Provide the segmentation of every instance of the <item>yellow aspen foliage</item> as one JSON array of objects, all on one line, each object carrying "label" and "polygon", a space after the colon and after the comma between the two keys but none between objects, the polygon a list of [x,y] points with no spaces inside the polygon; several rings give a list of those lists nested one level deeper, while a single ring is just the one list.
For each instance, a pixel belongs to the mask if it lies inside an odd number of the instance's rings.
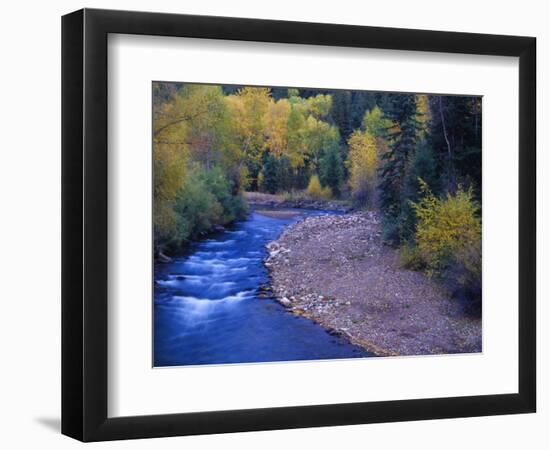
[{"label": "yellow aspen foliage", "polygon": [[265,147],[265,116],[271,101],[270,88],[244,87],[237,92],[237,94],[225,97],[228,105],[231,119],[231,127],[236,135],[236,139],[242,155],[243,159],[254,164],[260,162],[262,152]]},{"label": "yellow aspen foliage", "polygon": [[321,198],[322,188],[321,184],[317,175],[313,175],[310,179],[307,189],[307,193],[311,196],[317,198]]},{"label": "yellow aspen foliage", "polygon": [[348,141],[349,150],[348,157],[346,164],[349,171],[349,184],[353,194],[356,198],[360,196],[360,203],[366,203],[373,207],[373,200],[376,187],[377,170],[379,161],[378,160],[377,142],[374,136],[367,132],[356,130],[350,137]]},{"label": "yellow aspen foliage", "polygon": [[481,221],[478,216],[479,210],[479,205],[473,198],[472,189],[464,190],[460,187],[454,195],[448,193],[444,199],[437,198],[422,179],[419,180],[423,196],[417,203],[411,202],[413,208],[417,216],[416,243],[419,253],[425,262],[429,275],[438,274],[453,260],[459,263],[470,272],[480,274],[481,270]]},{"label": "yellow aspen foliage", "polygon": [[305,109],[302,107],[301,103],[291,103],[291,108],[287,122],[287,135],[288,137],[285,155],[290,162],[293,168],[302,167],[307,150],[304,138],[304,129],[306,121]]},{"label": "yellow aspen foliage", "polygon": [[288,130],[287,123],[291,108],[290,104],[287,99],[282,99],[276,102],[272,101],[270,102],[265,115],[265,127],[267,138],[265,145],[278,159],[285,153],[288,143]]},{"label": "yellow aspen foliage", "polygon": [[332,189],[328,186],[322,187],[318,175],[312,175],[311,177],[306,191],[309,196],[315,199],[323,199],[327,200],[332,198]]},{"label": "yellow aspen foliage", "polygon": [[191,117],[198,114],[198,110],[193,110],[177,96],[170,101],[155,106],[153,112],[154,117],[153,138],[154,193],[155,198],[153,216],[154,226],[157,234],[162,237],[169,236],[175,233],[176,221],[176,216],[172,208],[177,194],[185,179],[185,167],[189,152],[188,143],[189,127],[188,122]]},{"label": "yellow aspen foliage", "polygon": [[332,106],[332,96],[330,95],[318,94],[320,95],[309,97],[307,100],[308,109],[311,115],[312,115],[316,118],[322,118],[326,117],[330,113]]},{"label": "yellow aspen foliage", "polygon": [[326,200],[330,200],[333,196],[333,193],[331,187],[327,185],[328,186],[323,187],[322,190],[321,197]]},{"label": "yellow aspen foliage", "polygon": [[382,137],[386,134],[387,130],[392,126],[392,121],[385,117],[381,109],[377,106],[376,106],[370,110],[366,111],[363,120],[363,129],[368,133],[377,138]]},{"label": "yellow aspen foliage", "polygon": [[305,99],[295,96],[277,101],[271,100],[264,117],[264,130],[266,138],[265,148],[277,158],[284,156],[288,159],[293,169],[297,169],[304,166],[305,162],[309,161],[311,169],[317,169],[321,155],[325,150],[333,145],[337,145],[340,139],[338,128],[319,118],[329,114],[332,106],[332,96],[319,94],[321,95]]},{"label": "yellow aspen foliage", "polygon": [[305,122],[301,133],[304,141],[304,154],[303,156],[308,158],[313,169],[317,169],[322,155],[328,148],[338,145],[340,138],[337,127],[333,126],[326,122],[316,119],[314,116],[310,115]]},{"label": "yellow aspen foliage", "polygon": [[419,94],[415,96],[416,110],[416,118],[418,125],[416,134],[419,139],[424,139],[426,136],[428,130],[428,126],[431,116],[429,105],[429,100],[428,95],[423,94]]}]

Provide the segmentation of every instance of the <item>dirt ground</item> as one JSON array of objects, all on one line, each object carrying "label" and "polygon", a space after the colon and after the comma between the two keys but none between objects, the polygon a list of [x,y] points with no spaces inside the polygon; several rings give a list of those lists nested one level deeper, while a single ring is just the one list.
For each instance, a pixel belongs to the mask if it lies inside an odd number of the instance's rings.
[{"label": "dirt ground", "polygon": [[398,251],[381,243],[380,217],[374,212],[357,212],[340,216],[309,217],[291,226],[275,241],[268,245],[269,257],[264,261],[270,272],[272,290],[277,299],[292,312],[311,318],[333,332],[347,336],[351,341],[378,355],[409,355],[481,352],[481,318],[468,316],[457,300],[450,298],[444,287],[423,274],[400,267]]}]

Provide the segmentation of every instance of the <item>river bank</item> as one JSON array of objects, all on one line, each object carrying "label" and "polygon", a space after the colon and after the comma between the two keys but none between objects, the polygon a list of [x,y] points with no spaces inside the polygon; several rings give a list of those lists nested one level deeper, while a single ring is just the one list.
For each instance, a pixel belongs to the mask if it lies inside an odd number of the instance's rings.
[{"label": "river bank", "polygon": [[351,206],[349,202],[344,200],[322,199],[312,198],[301,192],[282,194],[272,194],[256,192],[246,192],[242,194],[251,209],[270,210],[295,209],[324,210],[330,211],[347,212],[351,211]]},{"label": "river bank", "polygon": [[398,251],[382,244],[380,228],[380,218],[376,212],[355,212],[350,214],[309,217],[288,227],[278,238],[267,245],[268,256],[264,262],[269,271],[272,292],[281,304],[294,313],[309,318],[335,333],[345,336],[352,342],[377,355],[384,356],[481,352],[481,318],[468,316],[459,302],[449,296],[444,287],[422,274],[400,267]]},{"label": "river bank", "polygon": [[227,229],[231,229],[237,222],[245,220],[251,213],[256,212],[265,216],[282,219],[291,218],[301,214],[304,210],[323,211],[332,211],[342,213],[351,211],[349,202],[340,200],[314,199],[300,192],[283,194],[272,194],[257,192],[243,192],[241,195],[245,202],[245,208],[246,213],[229,222],[223,223],[214,223],[208,228],[204,229],[191,239],[182,242],[179,247],[175,247],[170,249],[166,249],[159,246],[155,246],[154,253],[154,260],[158,263],[169,263],[173,261],[173,258],[180,254],[194,242],[198,242],[223,233]]}]

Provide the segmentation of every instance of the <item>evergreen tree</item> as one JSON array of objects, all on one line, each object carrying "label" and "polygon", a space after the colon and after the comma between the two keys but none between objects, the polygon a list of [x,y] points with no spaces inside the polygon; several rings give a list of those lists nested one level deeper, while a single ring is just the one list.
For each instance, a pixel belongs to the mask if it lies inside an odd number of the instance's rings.
[{"label": "evergreen tree", "polygon": [[325,152],[320,162],[320,181],[323,186],[329,186],[336,197],[340,194],[340,188],[342,184],[344,174],[342,161],[339,150],[337,146],[330,146]]},{"label": "evergreen tree", "polygon": [[429,101],[431,119],[429,129],[429,139],[434,151],[441,177],[441,186],[445,191],[454,192],[459,184],[473,184],[477,195],[481,190],[481,98],[477,97],[449,96],[430,96]]},{"label": "evergreen tree", "polygon": [[418,202],[423,188],[428,187],[430,192],[437,193],[439,189],[436,164],[431,147],[426,141],[421,141],[418,145],[415,153],[407,167],[402,194],[401,211],[399,218],[400,241],[409,241],[414,235],[416,227],[416,215],[412,206],[411,202]]},{"label": "evergreen tree", "polygon": [[289,160],[285,155],[282,155],[277,162],[278,182],[278,189],[285,191],[289,191],[292,187],[293,170]]},{"label": "evergreen tree", "polygon": [[380,183],[381,191],[381,205],[385,215],[385,238],[394,244],[399,242],[399,228],[398,219],[401,212],[401,195],[404,177],[409,156],[413,154],[416,144],[416,135],[417,123],[415,94],[394,94],[390,99],[391,106],[386,114],[393,124],[388,130],[389,150],[382,155],[383,163],[381,171],[381,179]]},{"label": "evergreen tree", "polygon": [[263,190],[269,193],[274,194],[278,191],[279,187],[279,179],[278,166],[276,158],[273,155],[269,154],[265,158],[265,160],[262,171],[263,177],[263,182],[262,184]]},{"label": "evergreen tree", "polygon": [[350,120],[351,125],[352,129],[357,129],[361,127],[366,111],[371,110],[376,107],[376,94],[372,92],[368,91],[351,91]]},{"label": "evergreen tree", "polygon": [[335,91],[333,95],[332,107],[331,114],[332,118],[339,129],[340,135],[343,141],[347,141],[353,130],[351,122],[351,95],[350,91]]}]

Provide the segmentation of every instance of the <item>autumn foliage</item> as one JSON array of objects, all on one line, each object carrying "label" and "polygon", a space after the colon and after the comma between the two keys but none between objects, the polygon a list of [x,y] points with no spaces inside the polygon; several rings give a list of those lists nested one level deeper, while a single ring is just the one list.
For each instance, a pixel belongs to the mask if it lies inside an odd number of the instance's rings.
[{"label": "autumn foliage", "polygon": [[331,187],[327,186],[323,188],[317,175],[313,175],[310,180],[307,187],[306,191],[309,196],[315,199],[322,199],[329,200],[332,196],[332,192]]},{"label": "autumn foliage", "polygon": [[465,284],[474,280],[480,280],[481,274],[481,221],[479,217],[479,205],[473,198],[472,189],[464,190],[460,186],[455,194],[448,193],[442,198],[437,198],[430,190],[428,186],[424,181],[420,180],[421,189],[423,194],[421,199],[412,205],[417,217],[417,225],[415,238],[418,254],[425,264],[429,275],[442,275],[449,268],[459,269],[462,273],[460,283]]}]

